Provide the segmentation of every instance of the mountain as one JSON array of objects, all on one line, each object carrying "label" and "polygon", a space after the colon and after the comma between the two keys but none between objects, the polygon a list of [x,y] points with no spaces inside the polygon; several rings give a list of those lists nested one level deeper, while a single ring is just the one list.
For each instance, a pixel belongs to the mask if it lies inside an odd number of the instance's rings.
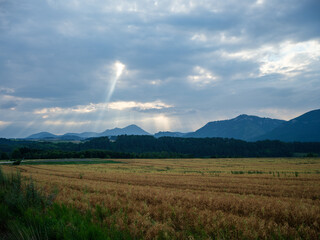
[{"label": "mountain", "polygon": [[182,137],[187,134],[185,133],[177,132],[161,131],[159,132],[154,134],[155,139],[156,138],[165,137]]},{"label": "mountain", "polygon": [[310,111],[281,125],[267,133],[260,136],[254,140],[263,140],[267,139],[272,140],[278,140],[288,142],[292,142],[296,141],[303,142],[320,142],[320,109],[316,110]]},{"label": "mountain", "polygon": [[274,129],[284,123],[286,121],[276,119],[264,118],[242,114],[235,118],[227,120],[209,122],[203,127],[194,132],[184,135],[184,137],[192,137],[196,138],[213,137],[232,138],[239,139],[249,141]]},{"label": "mountain", "polygon": [[67,133],[62,136],[68,137],[66,136],[74,136],[79,137],[84,139],[87,138],[96,137],[100,134],[93,132],[85,132],[81,133]]},{"label": "mountain", "polygon": [[[277,140],[289,142],[295,141],[306,142],[320,142],[320,108],[306,113],[296,118],[289,121],[280,120],[247,115],[244,114],[232,119],[226,120],[209,122],[204,126],[194,132],[187,133],[175,132],[159,132],[153,135],[155,138],[164,137],[184,137],[197,138],[214,137],[231,138],[249,141],[254,141],[270,139],[271,140]],[[119,128],[109,129],[101,133],[90,132],[76,133],[67,133],[61,136],[52,134],[48,132],[42,132],[31,135],[26,139],[38,139],[71,140],[80,140],[93,137],[127,135],[151,135],[136,125],[130,125],[124,128]]]},{"label": "mountain", "polygon": [[34,134],[33,134],[26,138],[29,139],[45,139],[56,138],[59,136],[50,133],[48,132],[42,132]]},{"label": "mountain", "polygon": [[82,137],[74,135],[64,135],[56,137],[58,138],[58,140],[73,141],[79,141],[83,139]]},{"label": "mountain", "polygon": [[93,137],[111,136],[126,135],[150,135],[150,134],[139,127],[135,125],[130,125],[124,128],[116,128],[104,131],[105,132],[99,133],[92,132],[74,133],[67,133],[63,135],[55,135],[48,132],[42,132],[35,134],[33,134],[26,138],[27,139],[44,139],[65,140],[80,140]]},{"label": "mountain", "polygon": [[136,125],[132,124],[124,128],[116,128],[109,130],[107,130],[99,134],[99,136],[110,136],[127,135],[149,135],[151,134],[147,132],[142,129]]}]

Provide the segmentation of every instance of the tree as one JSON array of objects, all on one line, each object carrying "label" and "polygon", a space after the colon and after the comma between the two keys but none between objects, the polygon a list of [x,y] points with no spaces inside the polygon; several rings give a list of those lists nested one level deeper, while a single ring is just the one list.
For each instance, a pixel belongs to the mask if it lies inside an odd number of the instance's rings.
[{"label": "tree", "polygon": [[19,149],[14,149],[14,150],[11,155],[11,158],[14,159],[21,159],[22,157],[22,155]]},{"label": "tree", "polygon": [[1,159],[4,160],[8,160],[9,158],[8,154],[4,152],[2,152],[1,155]]}]

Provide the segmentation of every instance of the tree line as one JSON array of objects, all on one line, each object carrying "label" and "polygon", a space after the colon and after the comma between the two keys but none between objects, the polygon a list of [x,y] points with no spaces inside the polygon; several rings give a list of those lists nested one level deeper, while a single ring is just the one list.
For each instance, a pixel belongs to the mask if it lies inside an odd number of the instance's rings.
[{"label": "tree line", "polygon": [[69,142],[50,142],[4,139],[0,139],[0,159],[40,159],[63,158],[179,158],[202,157],[209,157],[213,158],[222,157],[282,157],[305,156],[319,156],[320,152],[320,142],[311,143],[299,142],[287,142],[264,140],[266,141],[248,142],[236,139],[218,138],[185,138],[167,137],[155,138],[152,136],[130,136],[125,135],[119,136],[114,140],[111,140],[107,137],[94,138],[83,141],[79,143]]}]

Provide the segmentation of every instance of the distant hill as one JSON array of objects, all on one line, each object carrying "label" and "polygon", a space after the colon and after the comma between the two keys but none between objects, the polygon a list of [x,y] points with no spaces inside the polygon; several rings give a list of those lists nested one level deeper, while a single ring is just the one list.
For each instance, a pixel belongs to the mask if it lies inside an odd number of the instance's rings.
[{"label": "distant hill", "polygon": [[194,132],[184,135],[184,137],[191,137],[198,138],[213,137],[232,138],[249,141],[270,131],[274,129],[284,123],[286,121],[276,119],[264,118],[242,114],[235,118],[229,120],[215,121],[208,123],[203,127]]},{"label": "distant hill", "polygon": [[303,142],[320,142],[320,109],[308,112],[281,125],[267,133],[266,133],[254,139],[257,140],[263,140],[267,139],[272,140],[278,140],[288,142],[292,142],[296,141]]},{"label": "distant hill", "polygon": [[97,135],[102,136],[111,136],[128,135],[149,135],[151,134],[145,131],[141,128],[136,125],[132,124],[134,125],[130,125],[124,128],[116,128],[109,130],[107,130]]},{"label": "distant hill", "polygon": [[90,132],[76,133],[67,133],[63,135],[55,135],[51,133],[47,132],[42,132],[30,135],[30,136],[25,139],[35,139],[39,140],[43,139],[52,140],[80,140],[88,138],[96,137],[109,136],[130,135],[150,135],[149,133],[145,131],[141,128],[135,125],[130,125],[128,126],[123,128],[119,128],[109,129],[101,133]]},{"label": "distant hill", "polygon": [[182,137],[187,134],[185,133],[177,132],[161,131],[159,132],[154,134],[154,137],[158,138],[163,137]]},{"label": "distant hill", "polygon": [[84,132],[82,133],[67,133],[62,136],[67,137],[74,137],[72,136],[79,137],[84,139],[86,138],[97,137],[98,135],[98,133],[92,132]]},{"label": "distant hill", "polygon": [[34,134],[33,134],[26,138],[29,139],[44,139],[57,138],[58,136],[48,132],[42,132]]},{"label": "distant hill", "polygon": [[78,136],[72,135],[63,135],[61,136],[56,137],[60,140],[71,141],[79,140],[77,141],[79,141],[83,139],[83,138]]}]

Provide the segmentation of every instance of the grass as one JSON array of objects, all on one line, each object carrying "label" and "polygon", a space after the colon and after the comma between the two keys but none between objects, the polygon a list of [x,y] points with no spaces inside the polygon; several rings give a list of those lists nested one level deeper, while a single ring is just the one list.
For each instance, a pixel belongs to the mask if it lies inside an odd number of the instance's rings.
[{"label": "grass", "polygon": [[[95,211],[87,211],[83,214],[80,210],[61,204],[52,202],[52,195],[46,195],[37,189],[32,179],[26,183],[22,182],[19,172],[9,176],[4,174],[0,167],[0,239],[4,240],[19,239],[30,239],[34,240],[55,239],[111,239],[131,239],[130,235],[126,232],[117,230],[112,226],[105,225],[100,218],[96,217],[91,213]],[[101,211],[98,207],[95,215],[99,215]]]},{"label": "grass", "polygon": [[[71,165],[80,164],[86,164],[84,165],[91,164],[113,164],[118,163],[125,164],[125,162],[123,162],[112,160],[100,160],[92,159],[88,160],[76,159],[67,160],[69,159],[64,160],[60,159],[52,159],[48,160],[25,160],[21,162],[20,161],[20,165],[68,165],[73,164]],[[13,160],[12,162],[9,162],[5,165],[10,165],[14,163]]]},{"label": "grass", "polygon": [[59,160],[41,161],[35,160],[37,161],[31,160],[27,161],[25,161],[20,164],[23,165],[67,165],[86,164],[84,165],[91,164],[114,164],[119,163],[123,164],[124,162],[117,161],[111,160],[91,160],[85,161],[81,160],[77,161],[75,160],[69,161],[67,160],[63,161]]},{"label": "grass", "polygon": [[117,231],[128,233],[128,237],[150,239],[320,239],[320,158],[261,158],[255,159],[128,159],[116,161],[127,164],[114,163],[104,164],[38,165],[2,166],[7,173],[19,170],[22,177],[27,179],[31,176],[47,195],[57,188],[57,194],[53,205],[57,204],[73,211],[79,211],[91,221],[94,226],[110,226]]}]

